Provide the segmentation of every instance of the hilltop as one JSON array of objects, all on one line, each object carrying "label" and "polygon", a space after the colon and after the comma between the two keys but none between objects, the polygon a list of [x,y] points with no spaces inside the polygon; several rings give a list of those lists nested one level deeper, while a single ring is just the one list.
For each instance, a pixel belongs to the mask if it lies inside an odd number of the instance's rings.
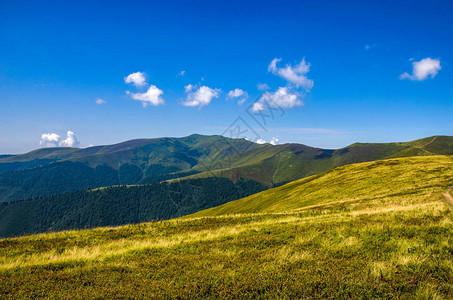
[{"label": "hilltop", "polygon": [[0,282],[0,294],[2,298],[42,297],[101,298],[262,298],[321,298],[448,299],[453,293],[453,215],[443,195],[453,183],[453,156],[423,156],[362,163],[339,167],[325,173],[300,180],[179,219],[119,227],[43,234],[0,240]]}]

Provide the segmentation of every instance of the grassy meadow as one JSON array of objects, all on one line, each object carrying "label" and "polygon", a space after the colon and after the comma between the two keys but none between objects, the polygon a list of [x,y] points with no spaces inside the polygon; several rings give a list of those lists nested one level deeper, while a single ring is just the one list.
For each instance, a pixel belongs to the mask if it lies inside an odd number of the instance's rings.
[{"label": "grassy meadow", "polygon": [[453,156],[429,156],[423,157],[400,158],[345,166],[185,217],[166,221],[110,228],[40,234],[0,240],[0,298],[49,298],[53,299],[122,298],[216,299],[221,298],[280,298],[367,299],[371,298],[398,299],[453,299],[453,211],[442,194],[453,184]]}]

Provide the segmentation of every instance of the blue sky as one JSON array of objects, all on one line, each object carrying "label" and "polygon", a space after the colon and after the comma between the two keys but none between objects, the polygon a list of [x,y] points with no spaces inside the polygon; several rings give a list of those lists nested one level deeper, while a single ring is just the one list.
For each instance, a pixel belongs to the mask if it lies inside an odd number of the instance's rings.
[{"label": "blue sky", "polygon": [[[48,145],[76,145],[81,146],[109,144],[136,138],[189,135],[193,133],[222,134],[238,117],[258,134],[245,137],[282,143],[293,142],[326,148],[339,148],[355,142],[381,142],[404,141],[440,134],[453,135],[453,19],[453,5],[451,1],[346,1],[52,1],[0,1],[0,153],[20,153]],[[262,128],[251,116],[255,113],[266,113],[266,108],[278,109]],[[247,99],[239,105],[245,94],[233,99],[228,99],[228,93],[236,89],[247,92]],[[135,73],[143,77],[146,83],[124,79]],[[257,89],[259,83],[269,85],[269,90]],[[100,104],[94,102],[100,98],[106,103]]]}]

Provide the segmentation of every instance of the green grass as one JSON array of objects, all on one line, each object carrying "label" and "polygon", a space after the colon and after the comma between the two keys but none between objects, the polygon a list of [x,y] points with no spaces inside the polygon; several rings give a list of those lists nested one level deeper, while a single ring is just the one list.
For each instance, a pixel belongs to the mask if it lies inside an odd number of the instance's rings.
[{"label": "green grass", "polygon": [[442,194],[453,182],[453,158],[448,156],[431,156],[387,160],[341,167],[320,175],[301,180],[180,219],[112,228],[52,233],[0,240],[0,298],[200,298],[267,298],[390,299],[451,299],[453,294],[453,215]]}]

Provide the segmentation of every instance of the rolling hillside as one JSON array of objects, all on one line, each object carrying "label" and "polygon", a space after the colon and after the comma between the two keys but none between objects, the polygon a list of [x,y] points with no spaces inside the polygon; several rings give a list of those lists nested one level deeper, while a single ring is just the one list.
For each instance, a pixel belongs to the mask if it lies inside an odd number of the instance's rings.
[{"label": "rolling hillside", "polygon": [[36,150],[26,154],[7,157],[0,159],[0,202],[22,199],[84,189],[123,184],[134,184],[141,183],[148,184],[199,172],[191,169],[193,166],[202,164],[207,170],[216,164],[218,160],[237,156],[238,151],[244,151],[248,149],[262,148],[264,146],[243,140],[233,140],[218,136],[210,136],[193,135],[183,138],[167,138],[134,140],[110,146],[100,146],[82,149],[72,148],[45,148]]},{"label": "rolling hillside", "polygon": [[207,173],[200,173],[190,176],[190,178],[217,176],[230,178],[234,180],[241,177],[256,180],[268,186],[278,185],[327,171],[332,168],[349,164],[385,159],[389,158],[400,157],[435,155],[453,155],[453,137],[443,136],[437,136],[404,143],[356,143],[347,147],[335,150],[329,150],[310,147],[298,144],[286,144],[254,150],[243,154],[243,158],[232,166]]},{"label": "rolling hillside", "polygon": [[422,157],[399,158],[344,166],[211,209],[178,219],[173,220],[112,228],[52,233],[0,240],[0,298],[54,298],[69,297],[77,299],[90,298],[186,298],[209,299],[266,298],[381,299],[449,299],[453,293],[453,213],[443,195],[453,183],[453,156],[426,156]]},{"label": "rolling hillside", "polygon": [[332,204],[336,206],[341,205],[346,209],[371,206],[394,204],[404,205],[407,201],[414,202],[412,194],[417,195],[417,200],[421,200],[422,196],[429,198],[435,193],[439,194],[449,186],[453,184],[453,156],[425,156],[393,159],[363,163],[335,168],[325,173],[298,180],[277,188],[272,189],[216,207],[196,213],[187,217],[215,216],[229,214],[254,213],[277,213],[290,212],[295,210],[300,211],[317,207],[328,207]]},{"label": "rolling hillside", "polygon": [[424,155],[453,155],[453,137],[443,136],[432,137],[404,143],[368,144],[357,143],[341,149],[333,150],[320,149],[298,144],[286,144],[273,146],[269,144],[259,145],[243,139],[231,139],[220,136],[191,135],[183,138],[140,139],[109,146],[98,146],[84,149],[72,148],[44,148],[20,155],[0,157],[0,202],[15,200],[98,187],[123,184],[146,184],[179,178],[192,178],[225,177],[235,181],[242,178],[255,180],[267,186],[276,186],[295,180],[327,171],[331,168],[348,164],[397,157]]}]

